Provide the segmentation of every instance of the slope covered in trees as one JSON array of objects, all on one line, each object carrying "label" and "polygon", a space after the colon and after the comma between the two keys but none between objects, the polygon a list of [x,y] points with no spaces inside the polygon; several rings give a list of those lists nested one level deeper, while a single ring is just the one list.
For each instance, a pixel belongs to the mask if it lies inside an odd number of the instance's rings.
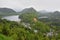
[{"label": "slope covered in trees", "polygon": [[[24,9],[21,13],[19,17],[21,20],[21,22],[9,21],[5,19],[0,19],[0,40],[60,40],[60,27],[55,26],[51,26],[50,23],[52,24],[50,20],[46,19],[46,22],[45,19],[41,19],[43,20],[39,19],[40,14],[39,16],[38,13],[35,9],[31,8],[27,8],[29,9]],[[54,23],[53,22],[53,24],[54,24]]]},{"label": "slope covered in trees", "polygon": [[0,8],[0,17],[4,16],[15,15],[17,14],[13,9],[9,8]]}]

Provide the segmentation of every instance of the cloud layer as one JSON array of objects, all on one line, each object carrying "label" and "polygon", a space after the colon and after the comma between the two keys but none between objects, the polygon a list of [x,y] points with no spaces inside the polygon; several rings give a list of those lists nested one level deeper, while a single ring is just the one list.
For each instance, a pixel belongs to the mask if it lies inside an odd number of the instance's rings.
[{"label": "cloud layer", "polygon": [[6,7],[16,9],[23,9],[29,7],[33,7],[37,10],[60,10],[60,6],[59,3],[60,5],[60,0],[0,0],[0,7]]}]

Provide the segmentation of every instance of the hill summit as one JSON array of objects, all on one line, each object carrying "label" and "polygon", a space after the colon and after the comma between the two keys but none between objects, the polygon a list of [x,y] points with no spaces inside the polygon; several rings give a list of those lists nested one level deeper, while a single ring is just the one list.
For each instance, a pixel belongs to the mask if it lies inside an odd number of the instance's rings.
[{"label": "hill summit", "polygon": [[34,8],[30,7],[31,8],[26,8],[21,11],[21,13],[36,13],[37,12]]},{"label": "hill summit", "polygon": [[8,13],[15,12],[13,9],[7,8],[0,8],[0,12]]}]

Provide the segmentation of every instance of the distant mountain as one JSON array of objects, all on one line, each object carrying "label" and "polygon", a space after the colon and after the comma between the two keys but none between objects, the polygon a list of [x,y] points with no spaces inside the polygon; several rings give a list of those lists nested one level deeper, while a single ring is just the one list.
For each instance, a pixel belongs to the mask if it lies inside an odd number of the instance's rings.
[{"label": "distant mountain", "polygon": [[0,16],[4,16],[13,15],[17,14],[13,9],[7,8],[0,8]]},{"label": "distant mountain", "polygon": [[21,13],[36,13],[37,12],[34,8],[30,7],[32,8],[27,8],[21,11]]},{"label": "distant mountain", "polygon": [[[39,17],[40,16],[40,19],[39,20],[46,23],[47,25],[48,23],[51,27],[51,24],[53,26],[57,26],[55,27],[60,26],[60,12],[58,11],[53,11],[55,12],[45,13],[44,14],[40,13]],[[41,18],[42,17],[43,17],[46,16],[49,18]]]},{"label": "distant mountain", "polygon": [[40,10],[39,14],[40,18],[42,16],[46,16],[50,18],[48,19],[60,19],[60,12],[59,11],[49,12],[43,11],[41,12]]},{"label": "distant mountain", "polygon": [[56,11],[52,13],[51,16],[51,17],[58,18],[60,19],[60,12],[58,11]]},{"label": "distant mountain", "polygon": [[0,8],[0,12],[8,13],[15,12],[13,9],[7,8]]},{"label": "distant mountain", "polygon": [[53,11],[54,15],[60,15],[60,12],[59,11],[55,11],[54,13]]}]

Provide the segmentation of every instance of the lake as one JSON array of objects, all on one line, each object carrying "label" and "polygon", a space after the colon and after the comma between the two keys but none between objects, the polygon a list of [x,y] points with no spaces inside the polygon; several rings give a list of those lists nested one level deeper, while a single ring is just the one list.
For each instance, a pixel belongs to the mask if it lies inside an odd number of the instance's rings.
[{"label": "lake", "polygon": [[19,19],[19,15],[11,15],[13,16],[8,16],[2,17],[2,19],[6,19],[10,21],[21,21],[21,19]]}]

